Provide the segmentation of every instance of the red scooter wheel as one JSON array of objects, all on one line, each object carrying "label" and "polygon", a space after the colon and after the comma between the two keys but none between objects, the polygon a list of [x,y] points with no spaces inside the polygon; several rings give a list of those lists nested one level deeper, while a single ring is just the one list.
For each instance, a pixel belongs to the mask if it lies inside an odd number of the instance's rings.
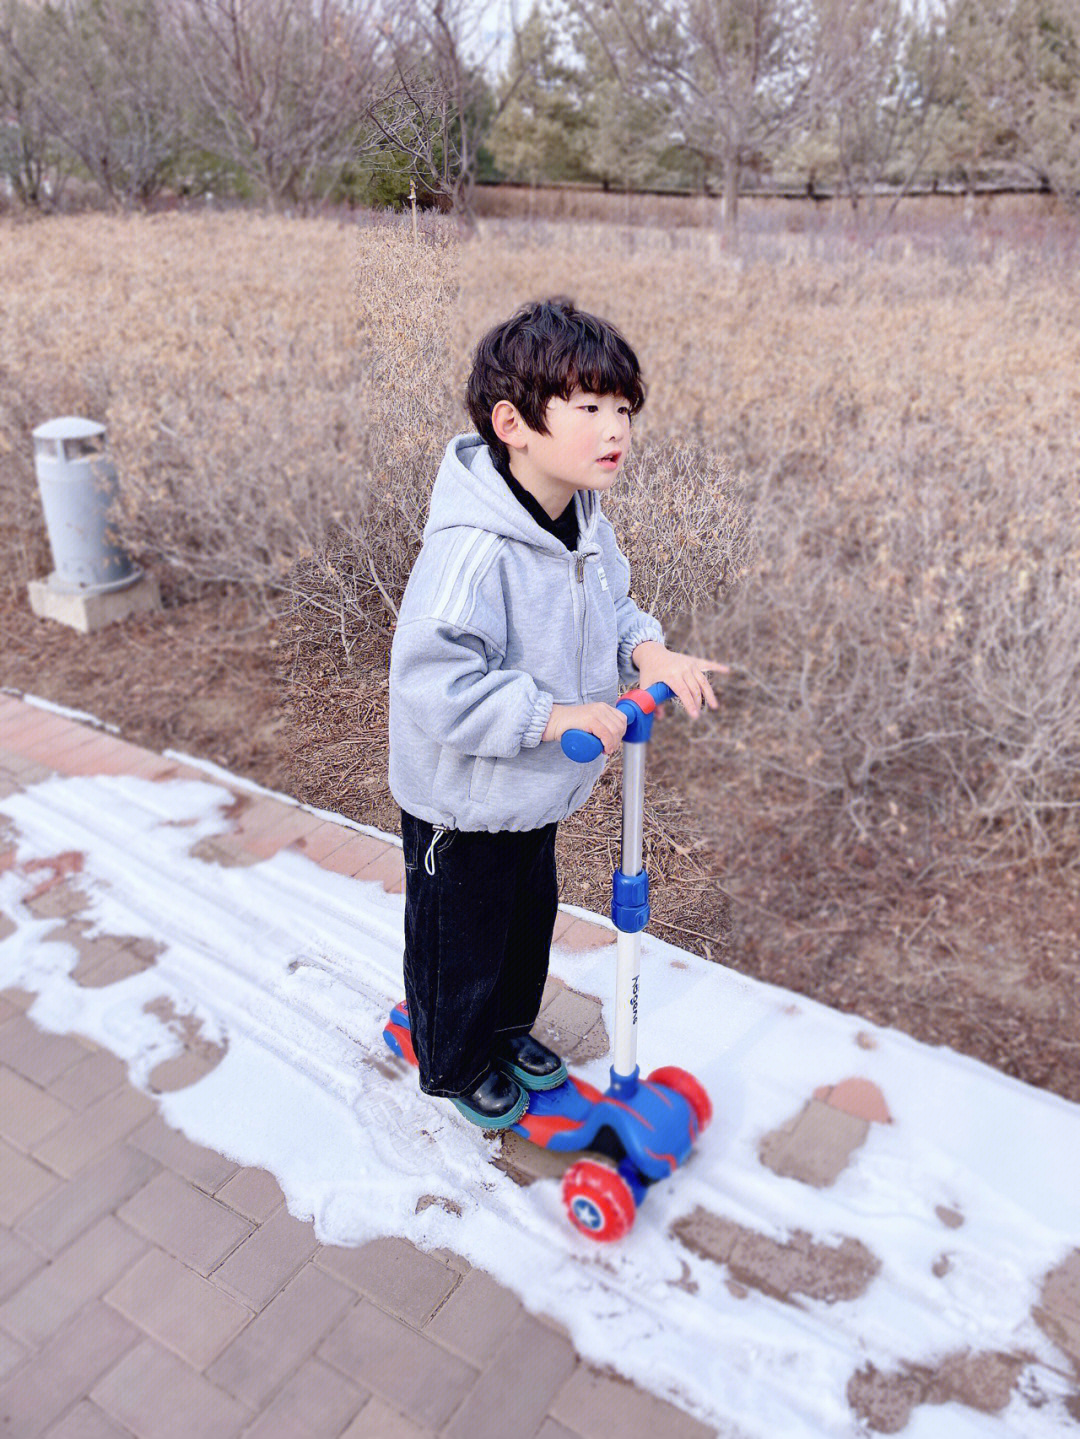
[{"label": "red scooter wheel", "polygon": [[648,1077],[648,1082],[653,1082],[673,1090],[687,1100],[697,1118],[699,1133],[704,1131],[713,1117],[712,1104],[706,1091],[693,1075],[680,1068],[672,1066],[655,1070]]},{"label": "red scooter wheel", "polygon": [[616,1170],[594,1160],[582,1160],[571,1166],[563,1177],[562,1196],[571,1223],[584,1237],[601,1242],[610,1242],[622,1238],[632,1226],[637,1211],[630,1186]]}]

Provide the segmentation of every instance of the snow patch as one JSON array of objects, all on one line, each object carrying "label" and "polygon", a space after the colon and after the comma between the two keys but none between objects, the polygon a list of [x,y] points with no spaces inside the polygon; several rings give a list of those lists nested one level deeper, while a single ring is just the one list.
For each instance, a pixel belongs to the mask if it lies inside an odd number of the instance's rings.
[{"label": "snow patch", "polygon": [[[123,777],[51,779],[0,801],[15,831],[16,862],[0,874],[0,907],[16,927],[0,944],[0,984],[32,990],[31,1018],[46,1030],[84,1034],[120,1057],[138,1088],[182,1047],[183,1015],[222,1056],[196,1083],[156,1097],[163,1117],[193,1140],[276,1176],[292,1214],[312,1221],[321,1243],[349,1245],[396,1233],[425,1248],[447,1246],[516,1291],[528,1308],[562,1320],[585,1359],[613,1369],[730,1434],[808,1439],[860,1435],[869,1381],[851,1392],[854,1375],[917,1377],[929,1399],[910,1407],[904,1432],[914,1439],[1058,1435],[1071,1389],[1062,1354],[1032,1316],[1046,1278],[1080,1242],[1080,1107],[1020,1084],[977,1063],[748,979],[645,935],[640,1040],[643,1072],[673,1062],[695,1073],[712,1097],[716,1118],[687,1167],[652,1189],[633,1230],[622,1244],[600,1251],[568,1226],[553,1180],[521,1187],[492,1163],[500,1144],[417,1090],[413,1072],[391,1066],[380,1031],[401,990],[402,898],[373,883],[327,873],[295,851],[237,869],[193,859],[192,846],[229,830],[230,790],[210,779],[159,782]],[[790,1121],[820,1088],[854,1078],[876,1087],[893,1123],[874,1123],[827,1188],[770,1172],[758,1157],[763,1138]],[[140,936],[161,946],[151,967],[98,989],[76,983],[77,945],[49,938],[63,921],[38,917],[26,904],[43,872],[26,866],[67,853],[83,855],[82,871],[63,880],[83,894],[86,934]],[[839,1252],[865,1259],[864,1282],[819,1298],[811,1285],[792,1300],[752,1284],[751,1252],[792,1263]],[[610,1032],[614,977],[610,949],[573,954],[554,949],[552,970],[568,988],[600,999]],[[970,1376],[957,1355],[989,1355],[1005,1407],[991,1415],[974,1410],[923,1372]],[[737,1231],[745,1263],[697,1252],[676,1237],[700,1213]],[[608,1058],[596,1053],[578,1072],[605,1088]],[[1003,1389],[1017,1354],[1031,1357],[1027,1378]],[[963,1224],[946,1230],[942,1213],[963,1215]]]}]

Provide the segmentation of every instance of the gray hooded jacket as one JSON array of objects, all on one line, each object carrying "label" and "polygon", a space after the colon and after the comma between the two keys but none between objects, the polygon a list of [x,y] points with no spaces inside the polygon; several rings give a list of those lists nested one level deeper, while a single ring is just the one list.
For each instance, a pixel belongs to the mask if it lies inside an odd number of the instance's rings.
[{"label": "gray hooded jacket", "polygon": [[604,757],[583,765],[566,758],[557,742],[540,742],[554,703],[616,702],[620,682],[638,678],[630,654],[645,639],[664,640],[661,626],[628,597],[629,568],[594,492],[577,492],[578,549],[572,554],[519,503],[495,467],[489,449],[476,434],[451,440],[433,487],[423,546],[405,591],[392,646],[390,672],[390,789],[403,810],[443,828],[493,831],[533,829],[564,818],[584,803],[604,766]]}]

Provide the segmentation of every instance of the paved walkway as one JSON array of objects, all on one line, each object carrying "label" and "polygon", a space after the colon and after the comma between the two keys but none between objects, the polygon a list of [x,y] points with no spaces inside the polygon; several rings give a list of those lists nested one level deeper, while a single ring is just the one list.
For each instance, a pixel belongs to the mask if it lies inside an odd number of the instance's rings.
[{"label": "paved walkway", "polygon": [[[153,1097],[133,1089],[119,1060],[85,1039],[43,1033],[25,1014],[33,995],[11,989],[0,994],[0,1433],[18,1439],[356,1439],[607,1439],[707,1439],[713,1432],[668,1404],[584,1363],[560,1327],[526,1312],[514,1294],[453,1253],[424,1254],[402,1239],[383,1239],[354,1250],[318,1244],[311,1225],[290,1217],[274,1177],[198,1147],[162,1122]],[[205,774],[14,698],[0,695],[0,798],[56,774],[132,774],[156,780]],[[236,832],[206,843],[203,858],[225,864],[251,863],[292,845],[335,873],[380,879],[389,890],[403,885],[400,850],[347,827],[236,787]],[[59,854],[43,867],[29,906],[79,951],[78,982],[105,985],[154,962],[145,941],[87,937],[67,883],[79,856]],[[216,1062],[215,1052],[194,1036],[182,1056],[155,1070],[150,1087],[161,1092],[190,1084]],[[561,914],[557,938],[570,948],[610,942],[610,933]],[[576,1020],[583,1046],[590,1039],[572,994],[553,991],[548,1001]],[[0,871],[16,862],[0,818]],[[0,941],[14,927],[0,912]]]}]

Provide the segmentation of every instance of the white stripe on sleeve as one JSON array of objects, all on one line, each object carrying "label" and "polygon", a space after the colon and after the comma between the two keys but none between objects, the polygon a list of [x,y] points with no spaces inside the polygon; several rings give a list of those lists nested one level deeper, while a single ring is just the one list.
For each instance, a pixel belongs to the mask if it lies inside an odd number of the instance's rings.
[{"label": "white stripe on sleeve", "polygon": [[487,531],[475,530],[461,546],[438,594],[433,606],[433,615],[451,624],[456,623],[464,612],[469,597],[470,587],[479,568],[495,546],[500,543],[500,536]]}]

